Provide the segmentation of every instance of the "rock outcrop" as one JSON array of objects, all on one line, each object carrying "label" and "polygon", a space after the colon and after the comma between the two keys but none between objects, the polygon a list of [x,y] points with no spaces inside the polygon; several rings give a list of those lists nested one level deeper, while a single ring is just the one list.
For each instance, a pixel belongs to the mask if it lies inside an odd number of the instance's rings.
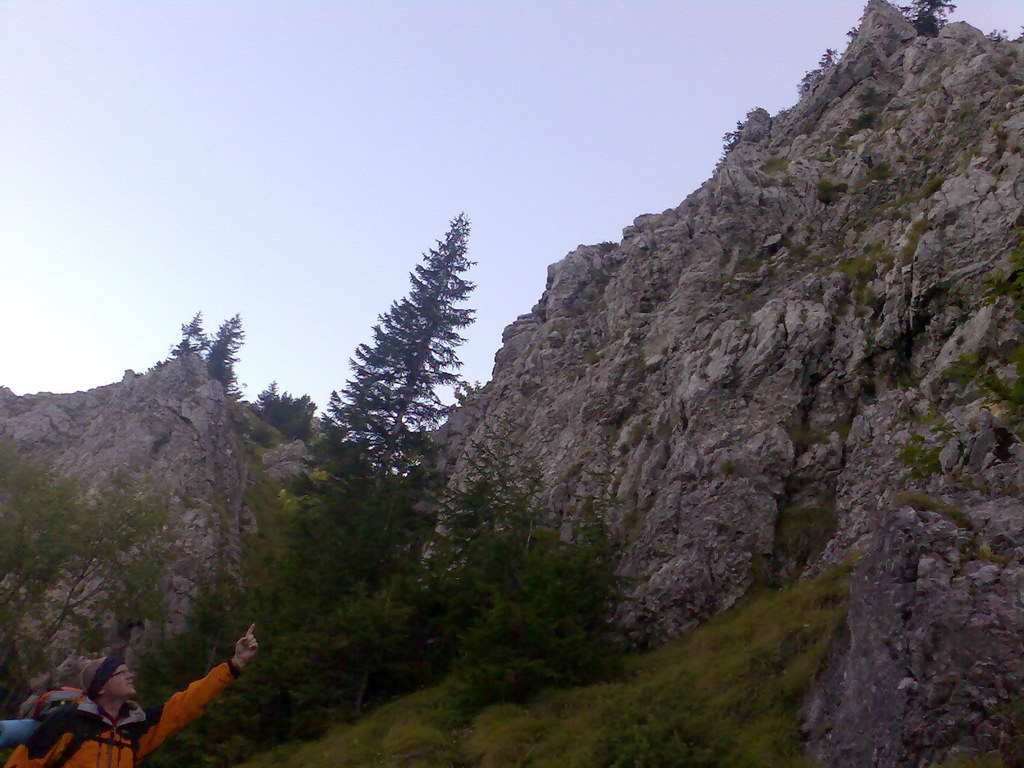
[{"label": "rock outcrop", "polygon": [[439,432],[446,470],[457,483],[476,447],[509,423],[540,461],[550,508],[570,518],[594,496],[606,498],[608,519],[623,545],[621,570],[633,586],[622,617],[641,645],[674,636],[735,603],[756,582],[781,582],[863,553],[853,581],[847,638],[838,640],[828,673],[806,708],[809,749],[831,766],[919,766],[954,749],[992,748],[1005,730],[1002,712],[1022,688],[1020,584],[1024,542],[1019,527],[1024,470],[1019,404],[1006,392],[1017,374],[1013,360],[1022,344],[1021,301],[1005,280],[1024,225],[1024,41],[992,40],[965,23],[950,24],[935,38],[920,37],[893,5],[871,0],[857,34],[837,65],[823,72],[796,106],[775,116],[754,109],[713,177],[675,209],[636,218],[619,243],[580,247],[551,267],[540,303],[506,329],[490,383]]},{"label": "rock outcrop", "polygon": [[141,376],[128,370],[121,382],[79,393],[16,396],[8,389],[0,387],[0,436],[14,440],[21,454],[44,461],[61,474],[77,480],[84,492],[100,488],[113,474],[125,472],[139,480],[166,501],[172,522],[175,554],[166,589],[168,614],[166,630],[173,634],[181,629],[197,589],[216,574],[237,572],[243,535],[255,531],[255,521],[242,498],[250,475],[246,457],[232,426],[233,416],[222,386],[208,376],[203,360],[187,358],[166,363]]}]

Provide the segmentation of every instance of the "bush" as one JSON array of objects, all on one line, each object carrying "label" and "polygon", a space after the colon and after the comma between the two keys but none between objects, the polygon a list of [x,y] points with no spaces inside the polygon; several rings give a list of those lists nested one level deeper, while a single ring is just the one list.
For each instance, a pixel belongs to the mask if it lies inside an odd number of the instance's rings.
[{"label": "bush", "polygon": [[762,166],[762,171],[767,174],[774,174],[782,171],[786,169],[788,165],[788,158],[782,157],[772,157]]},{"label": "bush", "polygon": [[775,530],[774,554],[783,566],[787,566],[798,574],[825,546],[834,534],[836,525],[836,510],[834,497],[828,496],[821,499],[819,503],[793,508],[784,506],[779,509]]},{"label": "bush", "polygon": [[825,205],[829,205],[839,200],[848,189],[848,185],[844,183],[836,184],[828,179],[822,179],[817,183],[816,192],[816,198]]},{"label": "bush", "polygon": [[901,255],[903,261],[909,261],[915,253],[922,236],[931,227],[931,223],[927,218],[923,217],[915,222],[910,229],[907,242],[902,250]]},{"label": "bush", "polygon": [[877,121],[878,113],[871,111],[864,111],[847,127],[851,135],[863,130],[873,128]]},{"label": "bush", "polygon": [[946,180],[946,176],[941,174],[932,177],[923,185],[919,191],[918,196],[919,199],[927,199],[939,191]]},{"label": "bush", "polygon": [[887,162],[881,161],[874,164],[868,171],[868,178],[872,180],[879,181],[887,179],[891,176],[891,165]]},{"label": "bush", "polygon": [[902,447],[897,455],[897,460],[906,466],[910,468],[909,476],[916,479],[925,479],[931,475],[942,473],[939,458],[941,450],[941,446],[928,446],[921,435],[913,435],[908,442]]},{"label": "bush", "polygon": [[873,109],[883,107],[888,101],[888,97],[880,93],[873,86],[868,86],[857,94],[857,100],[860,106],[865,109]]}]

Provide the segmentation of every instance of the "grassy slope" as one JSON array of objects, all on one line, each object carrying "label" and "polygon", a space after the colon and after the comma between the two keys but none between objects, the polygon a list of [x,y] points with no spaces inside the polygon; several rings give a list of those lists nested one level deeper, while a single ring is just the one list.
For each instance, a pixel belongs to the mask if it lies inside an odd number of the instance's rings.
[{"label": "grassy slope", "polygon": [[618,681],[581,688],[550,691],[524,706],[503,705],[488,708],[467,720],[458,716],[443,685],[404,697],[351,724],[338,725],[321,740],[297,747],[289,745],[246,762],[247,768],[355,768],[359,766],[397,766],[435,768],[454,766],[555,768],[745,766],[797,768],[816,765],[801,754],[797,712],[804,694],[824,663],[830,639],[844,620],[847,590],[845,568],[781,591],[762,593],[662,649],[629,660],[626,674]]}]

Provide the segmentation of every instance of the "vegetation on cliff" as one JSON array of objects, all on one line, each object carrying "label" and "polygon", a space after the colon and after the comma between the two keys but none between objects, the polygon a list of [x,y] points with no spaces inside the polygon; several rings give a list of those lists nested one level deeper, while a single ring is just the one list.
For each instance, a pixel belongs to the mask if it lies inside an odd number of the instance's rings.
[{"label": "vegetation on cliff", "polygon": [[[359,717],[365,709],[448,676],[451,710],[467,716],[492,703],[526,702],[544,687],[592,682],[613,671],[619,648],[611,617],[618,595],[611,549],[601,521],[592,513],[567,522],[557,534],[547,527],[556,516],[542,504],[529,450],[509,436],[483,455],[459,487],[446,488],[429,457],[427,433],[441,414],[436,388],[456,383],[458,331],[471,320],[471,312],[458,306],[473,287],[459,275],[471,264],[466,257],[468,222],[461,216],[413,275],[410,297],[394,304],[374,330],[374,344],[359,347],[353,380],[332,403],[330,421],[314,445],[314,465],[277,498],[262,493],[249,499],[269,509],[256,513],[263,525],[246,567],[244,594],[227,581],[208,586],[196,602],[188,629],[147,658],[142,678],[155,700],[226,652],[232,630],[224,625],[256,620],[263,647],[260,660],[209,714],[151,760],[167,766],[201,754],[212,765],[222,765],[285,740],[318,736],[338,717]],[[282,407],[282,397],[273,390],[263,393],[257,412]],[[301,415],[301,403],[289,401],[284,410]]]},{"label": "vegetation on cliff", "polygon": [[[904,11],[873,0],[859,34],[841,58],[829,51],[801,85],[802,103],[777,117],[756,109],[726,137],[727,155],[713,178],[677,209],[638,219],[620,243],[580,248],[552,269],[542,302],[509,327],[493,380],[448,427],[448,488],[434,472],[426,432],[441,415],[435,387],[455,383],[457,332],[470,313],[449,303],[467,297],[464,221],[427,257],[408,299],[395,303],[356,354],[356,377],[334,401],[310,471],[278,496],[259,483],[248,492],[263,525],[245,568],[246,592],[215,580],[198,596],[189,629],[148,659],[144,671],[153,699],[202,672],[253,617],[264,640],[264,656],[210,714],[155,760],[226,765],[267,749],[252,765],[694,766],[809,765],[809,753],[831,764],[937,763],[954,752],[1004,751],[957,765],[1017,765],[1013,700],[1024,687],[1019,642],[1022,567],[1021,436],[1024,378],[1021,219],[1021,49],[955,24],[933,41],[949,2],[919,2]],[[638,643],[685,635],[641,661],[618,654],[615,603]],[[861,551],[846,615],[844,575],[828,568]],[[270,391],[259,408],[281,405],[300,422],[309,405]],[[621,571],[637,576],[624,600],[611,565],[617,556]],[[623,544],[613,556],[603,518]],[[322,737],[299,751],[281,742]]]},{"label": "vegetation on cliff", "polygon": [[160,579],[168,558],[167,515],[154,499],[123,475],[113,476],[99,492],[84,496],[77,484],[56,474],[50,467],[24,459],[8,441],[0,441],[0,584],[4,593],[0,605],[0,706],[7,712],[27,694],[29,679],[50,673],[68,650],[69,636],[94,647],[103,643],[106,624],[96,617],[110,617],[113,624],[129,629],[142,621],[161,617]]},{"label": "vegetation on cliff", "polygon": [[387,766],[513,768],[717,768],[756,766],[787,768],[815,765],[803,756],[797,716],[805,693],[824,665],[831,640],[845,619],[846,568],[840,568],[816,579],[779,591],[760,593],[684,637],[652,653],[626,658],[623,673],[601,684],[574,688],[549,688],[523,702],[498,704],[467,713],[459,705],[452,681],[391,702],[358,722],[336,726],[322,738],[304,746],[275,749],[244,764],[249,768],[328,768]]}]

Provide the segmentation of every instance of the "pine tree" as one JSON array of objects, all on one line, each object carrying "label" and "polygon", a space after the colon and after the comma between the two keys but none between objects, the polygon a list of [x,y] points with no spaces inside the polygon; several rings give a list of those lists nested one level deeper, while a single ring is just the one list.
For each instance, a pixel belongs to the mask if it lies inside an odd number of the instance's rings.
[{"label": "pine tree", "polygon": [[461,276],[473,263],[466,257],[469,222],[463,213],[454,218],[444,239],[423,256],[423,260],[410,275],[411,291],[405,298],[393,304],[374,327],[372,344],[360,344],[350,362],[354,375],[340,394],[332,393],[328,411],[330,422],[344,442],[356,443],[379,471],[400,470],[414,459],[406,458],[423,440],[425,431],[437,425],[445,410],[437,394],[438,387],[454,385],[460,380],[456,372],[461,365],[455,350],[465,340],[458,332],[472,323],[474,311],[455,306],[467,298],[475,286]]},{"label": "pine tree", "polygon": [[900,10],[914,25],[918,35],[933,37],[938,35],[939,31],[946,25],[946,15],[956,10],[956,5],[946,0],[913,0],[912,4],[905,6],[900,6]]},{"label": "pine tree", "polygon": [[207,357],[207,369],[211,377],[222,383],[228,395],[237,396],[241,393],[237,386],[237,378],[233,367],[238,361],[237,354],[243,343],[245,335],[242,328],[240,315],[237,314],[222,323],[209,346]]},{"label": "pine tree", "polygon": [[182,337],[178,344],[171,349],[171,358],[178,359],[191,355],[201,354],[209,349],[210,341],[203,328],[202,312],[197,312],[190,322],[181,326]]}]

